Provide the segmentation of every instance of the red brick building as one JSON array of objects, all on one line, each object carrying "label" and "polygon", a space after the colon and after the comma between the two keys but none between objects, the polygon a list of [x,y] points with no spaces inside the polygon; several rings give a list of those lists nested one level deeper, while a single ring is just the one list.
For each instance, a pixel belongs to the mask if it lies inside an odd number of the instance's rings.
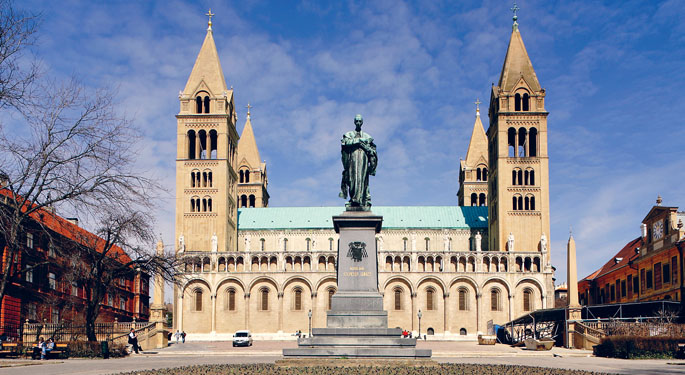
[{"label": "red brick building", "polygon": [[[20,276],[12,278],[0,307],[0,327],[9,327],[23,323],[27,320],[31,322],[53,322],[72,321],[77,322],[82,319],[85,303],[85,291],[82,285],[72,282],[65,276],[73,262],[80,261],[77,245],[96,244],[95,248],[99,249],[104,240],[78,226],[78,219],[65,219],[48,210],[42,210],[31,216],[33,220],[23,228],[21,235],[22,251],[14,258],[13,270],[20,269],[24,270],[32,266],[38,265],[30,271],[22,272]],[[149,317],[149,275],[138,271],[135,276],[119,279],[115,287],[108,292],[102,302],[98,320],[103,322],[112,321],[116,318],[120,321],[140,320],[145,322]],[[12,260],[8,254],[5,240],[0,234],[0,246],[3,269],[6,264]],[[130,261],[129,257],[120,247],[114,247],[111,252],[122,265]],[[0,197],[9,193],[0,188]]]},{"label": "red brick building", "polygon": [[685,212],[678,212],[678,207],[662,207],[660,197],[655,205],[642,221],[640,237],[633,239],[600,268],[580,281],[578,287],[581,305],[586,305],[663,300],[683,301],[685,286],[683,278],[683,252],[685,248]]}]

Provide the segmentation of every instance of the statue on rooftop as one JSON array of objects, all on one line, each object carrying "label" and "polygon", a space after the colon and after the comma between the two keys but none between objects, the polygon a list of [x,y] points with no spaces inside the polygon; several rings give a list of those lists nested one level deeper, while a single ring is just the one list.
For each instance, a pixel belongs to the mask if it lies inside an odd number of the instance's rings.
[{"label": "statue on rooftop", "polygon": [[361,131],[363,120],[362,116],[358,114],[354,118],[355,130],[345,133],[341,141],[341,149],[343,169],[342,176],[340,197],[345,199],[349,196],[349,200],[346,204],[347,210],[369,210],[371,205],[371,198],[368,186],[369,182],[369,176],[375,175],[377,164],[377,158],[376,147],[371,136]]}]

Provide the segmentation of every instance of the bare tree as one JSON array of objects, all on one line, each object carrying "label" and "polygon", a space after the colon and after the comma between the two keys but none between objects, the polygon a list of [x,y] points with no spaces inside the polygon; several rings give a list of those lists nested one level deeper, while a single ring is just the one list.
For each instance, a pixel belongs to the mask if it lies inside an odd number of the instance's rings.
[{"label": "bare tree", "polygon": [[20,109],[31,97],[30,93],[34,83],[39,74],[39,64],[28,56],[27,47],[35,43],[38,17],[15,10],[10,0],[0,0],[0,108],[10,106]]},{"label": "bare tree", "polygon": [[66,278],[84,288],[86,303],[84,314],[86,329],[86,335],[89,341],[96,341],[95,324],[100,313],[100,308],[106,295],[117,289],[120,280],[132,280],[137,274],[149,275],[160,274],[166,280],[173,282],[175,269],[177,269],[176,258],[173,254],[159,255],[152,251],[154,241],[152,219],[143,211],[106,210],[100,217],[96,236],[84,231],[76,231],[73,236],[78,244],[76,251],[71,252],[71,266]]}]

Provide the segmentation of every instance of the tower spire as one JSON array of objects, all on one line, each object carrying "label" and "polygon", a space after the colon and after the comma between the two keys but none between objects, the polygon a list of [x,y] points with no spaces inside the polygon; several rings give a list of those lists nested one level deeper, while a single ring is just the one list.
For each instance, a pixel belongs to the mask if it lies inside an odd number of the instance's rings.
[{"label": "tower spire", "polygon": [[477,98],[476,102],[473,103],[476,104],[476,116],[480,117],[479,104],[481,104],[480,100],[479,99],[479,98]]}]

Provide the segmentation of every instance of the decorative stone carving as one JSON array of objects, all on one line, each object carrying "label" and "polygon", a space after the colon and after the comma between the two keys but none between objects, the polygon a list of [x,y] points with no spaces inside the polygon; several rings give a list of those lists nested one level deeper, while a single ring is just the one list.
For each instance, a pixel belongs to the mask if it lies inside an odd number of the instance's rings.
[{"label": "decorative stone carving", "polygon": [[245,251],[247,252],[251,251],[251,245],[250,247],[251,241],[251,239],[249,235],[246,235],[244,238]]},{"label": "decorative stone carving", "polygon": [[211,251],[213,252],[217,252],[218,248],[218,238],[216,234],[214,234],[211,238]]},{"label": "decorative stone carving", "polygon": [[181,235],[179,237],[179,248],[180,252],[184,252],[185,250],[185,244],[184,237],[185,236]]},{"label": "decorative stone carving", "polygon": [[510,232],[507,241],[507,250],[511,252],[515,251],[514,250],[514,247],[515,241],[513,233]]},{"label": "decorative stone carving", "polygon": [[475,236],[475,245],[476,251],[480,251],[482,250],[481,245],[482,237],[480,233],[480,231],[478,231]]},{"label": "decorative stone carving", "polygon": [[540,243],[540,249],[543,253],[547,251],[547,238],[544,232],[543,232],[541,236]]}]

